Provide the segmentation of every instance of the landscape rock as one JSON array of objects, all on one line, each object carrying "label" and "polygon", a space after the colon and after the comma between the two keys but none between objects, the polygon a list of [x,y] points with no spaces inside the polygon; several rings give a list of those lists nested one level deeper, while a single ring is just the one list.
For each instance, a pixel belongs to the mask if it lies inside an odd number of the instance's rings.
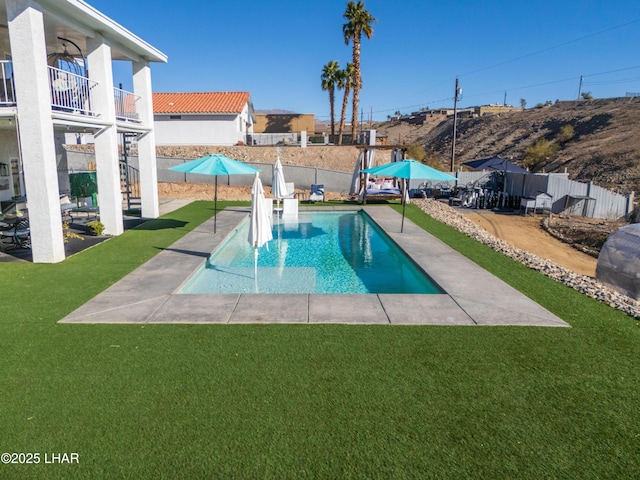
[{"label": "landscape rock", "polygon": [[453,208],[439,201],[432,199],[418,199],[412,201],[423,211],[433,218],[450,226],[481,243],[553,279],[625,313],[636,318],[640,318],[640,302],[635,300],[612,289],[599,282],[594,278],[578,274],[548,260],[544,259],[512,246],[494,236],[458,212]]}]

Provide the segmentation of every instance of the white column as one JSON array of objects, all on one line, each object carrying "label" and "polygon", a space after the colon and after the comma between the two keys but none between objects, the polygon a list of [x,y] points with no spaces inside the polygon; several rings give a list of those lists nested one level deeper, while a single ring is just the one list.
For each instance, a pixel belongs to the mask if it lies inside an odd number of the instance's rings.
[{"label": "white column", "polygon": [[301,148],[307,148],[307,131],[301,131]]},{"label": "white column", "polygon": [[87,44],[88,53],[87,57],[89,74],[90,78],[98,83],[91,89],[91,101],[92,109],[101,114],[101,119],[110,124],[94,134],[97,179],[98,187],[100,218],[105,227],[105,233],[111,235],[119,235],[123,233],[122,193],[121,192],[116,121],[112,68],[111,48],[102,37],[88,39]]},{"label": "white column", "polygon": [[34,2],[27,0],[7,0],[6,7],[14,75],[19,127],[19,139],[23,164],[29,214],[33,261],[39,263],[54,263],[64,260],[65,256],[60,209],[53,126],[51,115],[51,103],[47,64],[46,46],[42,11],[38,10]]},{"label": "white column", "polygon": [[151,73],[149,63],[142,61],[133,63],[133,77],[134,93],[139,96],[136,109],[143,126],[151,129],[150,132],[138,136],[138,148],[140,175],[141,201],[141,214],[143,218],[157,218],[159,214],[159,208],[157,182],[156,144],[155,140],[152,96]]}]

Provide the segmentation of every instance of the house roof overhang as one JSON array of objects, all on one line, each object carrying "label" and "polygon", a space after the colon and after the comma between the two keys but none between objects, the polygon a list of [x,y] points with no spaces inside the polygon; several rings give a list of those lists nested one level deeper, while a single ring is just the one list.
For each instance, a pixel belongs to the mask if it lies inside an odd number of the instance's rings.
[{"label": "house roof overhang", "polygon": [[[60,43],[58,36],[67,39],[75,43],[83,52],[87,53],[87,39],[102,36],[111,46],[113,60],[122,60],[154,62],[167,63],[166,55],[90,5],[81,0],[33,0],[41,7],[43,11],[47,44],[54,48]],[[6,27],[7,23],[6,10],[6,0],[0,0],[0,27]],[[6,40],[7,44],[0,46],[9,52],[8,35]]]}]

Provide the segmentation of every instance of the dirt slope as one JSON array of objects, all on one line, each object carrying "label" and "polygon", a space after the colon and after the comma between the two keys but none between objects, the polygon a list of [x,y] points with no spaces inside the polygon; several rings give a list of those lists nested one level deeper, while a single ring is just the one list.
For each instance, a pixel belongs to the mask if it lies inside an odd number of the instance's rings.
[{"label": "dirt slope", "polygon": [[513,214],[501,214],[486,210],[477,210],[481,213],[465,213],[465,217],[483,228],[493,235],[516,247],[551,261],[580,274],[594,277],[597,259],[579,251],[567,244],[553,237],[541,227],[541,217],[535,216],[525,216]]},{"label": "dirt slope", "polygon": [[[456,163],[495,155],[510,158],[516,163],[522,164],[525,148],[541,138],[560,145],[557,153],[538,165],[536,171],[563,172],[566,168],[572,179],[580,181],[592,181],[606,188],[617,188],[625,192],[632,190],[640,191],[640,98],[614,98],[609,99],[557,102],[551,106],[514,111],[497,115],[486,115],[478,118],[458,119],[456,150]],[[396,121],[378,126],[378,131],[386,135],[396,143],[399,138],[406,143],[419,142],[439,158],[443,166],[450,166],[453,118],[438,123],[415,126]],[[559,142],[558,135],[564,125],[572,125],[575,134],[573,138],[565,142]]]}]

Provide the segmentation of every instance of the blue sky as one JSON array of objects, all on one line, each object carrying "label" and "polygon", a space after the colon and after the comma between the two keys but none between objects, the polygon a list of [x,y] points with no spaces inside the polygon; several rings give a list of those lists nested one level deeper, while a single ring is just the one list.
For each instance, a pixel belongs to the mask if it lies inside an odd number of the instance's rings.
[{"label": "blue sky", "polygon": [[[372,39],[363,41],[361,58],[363,85],[359,102],[365,119],[383,120],[397,111],[407,113],[423,108],[452,106],[456,75],[463,90],[459,107],[504,102],[518,106],[522,97],[530,108],[539,102],[576,99],[583,75],[582,91],[597,97],[624,96],[626,92],[640,92],[640,3],[636,0],[543,0],[533,1],[432,0],[365,0],[366,9],[377,19]],[[237,0],[86,0],[90,4],[169,56],[169,63],[152,65],[153,91],[250,91],[256,110],[278,109],[315,114],[318,119],[329,119],[328,94],[320,89],[322,67],[332,59],[343,67],[351,60],[351,46],[345,45],[342,32],[346,1],[255,0],[242,2]],[[130,82],[116,69],[115,82]],[[338,117],[343,94],[337,93],[336,110]]]}]

